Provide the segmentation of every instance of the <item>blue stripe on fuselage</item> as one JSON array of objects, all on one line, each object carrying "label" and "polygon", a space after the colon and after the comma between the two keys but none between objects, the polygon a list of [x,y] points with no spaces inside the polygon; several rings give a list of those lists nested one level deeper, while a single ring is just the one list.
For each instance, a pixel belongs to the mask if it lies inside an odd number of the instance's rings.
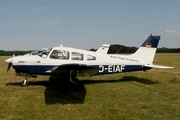
[{"label": "blue stripe on fuselage", "polygon": [[13,66],[13,67],[17,72],[21,72],[25,73],[34,74],[45,75],[46,73],[46,71],[51,70],[55,67],[57,66],[53,66],[47,65],[49,66],[45,66],[35,65],[37,66],[33,65],[35,66],[29,65],[19,65],[17,66]]},{"label": "blue stripe on fuselage", "polygon": [[[135,71],[144,70],[143,66],[141,65],[92,65],[94,69],[95,68],[99,68],[99,71],[95,74],[94,75],[112,74],[115,73],[128,72]],[[51,70],[56,67],[58,66],[50,65],[44,66],[36,65],[32,66],[28,65],[22,65],[14,66],[13,64],[13,68],[18,72],[20,72],[32,74],[43,75],[47,75],[46,71]],[[68,68],[67,72],[69,70]]]}]

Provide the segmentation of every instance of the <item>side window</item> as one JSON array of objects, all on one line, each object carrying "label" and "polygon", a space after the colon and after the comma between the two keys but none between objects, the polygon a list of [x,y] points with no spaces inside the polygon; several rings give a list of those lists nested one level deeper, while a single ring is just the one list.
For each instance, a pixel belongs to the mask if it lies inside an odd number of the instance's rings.
[{"label": "side window", "polygon": [[95,57],[91,55],[87,55],[87,60],[96,60],[96,57]]},{"label": "side window", "polygon": [[54,59],[67,60],[69,59],[69,52],[67,51],[59,50],[55,50],[51,53],[50,58]]},{"label": "side window", "polygon": [[83,60],[84,56],[82,53],[74,52],[72,52],[71,57],[72,60]]}]

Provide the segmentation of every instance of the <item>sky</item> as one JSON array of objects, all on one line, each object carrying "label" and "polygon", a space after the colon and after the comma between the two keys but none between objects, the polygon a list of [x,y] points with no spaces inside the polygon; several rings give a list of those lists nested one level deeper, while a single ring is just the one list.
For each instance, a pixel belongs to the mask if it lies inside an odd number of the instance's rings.
[{"label": "sky", "polygon": [[49,48],[61,45],[65,46],[83,49],[99,48],[103,44],[116,44],[139,47],[147,38],[151,33],[154,35],[160,35],[161,39],[158,47],[176,48],[180,48],[180,0],[110,0],[27,0],[0,0],[0,50],[39,50],[44,47]]}]

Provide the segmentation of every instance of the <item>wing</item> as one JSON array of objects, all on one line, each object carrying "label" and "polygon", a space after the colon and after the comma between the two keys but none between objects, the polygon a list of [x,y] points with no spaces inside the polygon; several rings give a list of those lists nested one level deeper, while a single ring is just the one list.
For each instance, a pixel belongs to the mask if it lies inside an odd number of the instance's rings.
[{"label": "wing", "polygon": [[73,63],[75,64],[66,64],[60,65],[56,67],[55,67],[52,69],[45,72],[48,74],[55,74],[62,75],[69,74],[70,71],[74,71],[80,76],[82,76],[89,75],[89,76],[94,74],[98,72],[99,71],[99,67],[95,66],[91,66],[84,64],[79,64]]},{"label": "wing", "polygon": [[151,64],[153,65],[144,65],[144,67],[154,68],[165,69],[173,68],[175,67],[163,66],[159,65],[155,65]]}]

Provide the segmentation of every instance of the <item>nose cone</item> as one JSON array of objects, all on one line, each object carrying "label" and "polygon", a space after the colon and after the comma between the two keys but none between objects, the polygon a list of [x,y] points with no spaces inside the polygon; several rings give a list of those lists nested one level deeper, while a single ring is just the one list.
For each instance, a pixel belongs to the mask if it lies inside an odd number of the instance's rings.
[{"label": "nose cone", "polygon": [[12,60],[12,58],[7,58],[9,59],[5,60],[5,62],[10,63]]}]

